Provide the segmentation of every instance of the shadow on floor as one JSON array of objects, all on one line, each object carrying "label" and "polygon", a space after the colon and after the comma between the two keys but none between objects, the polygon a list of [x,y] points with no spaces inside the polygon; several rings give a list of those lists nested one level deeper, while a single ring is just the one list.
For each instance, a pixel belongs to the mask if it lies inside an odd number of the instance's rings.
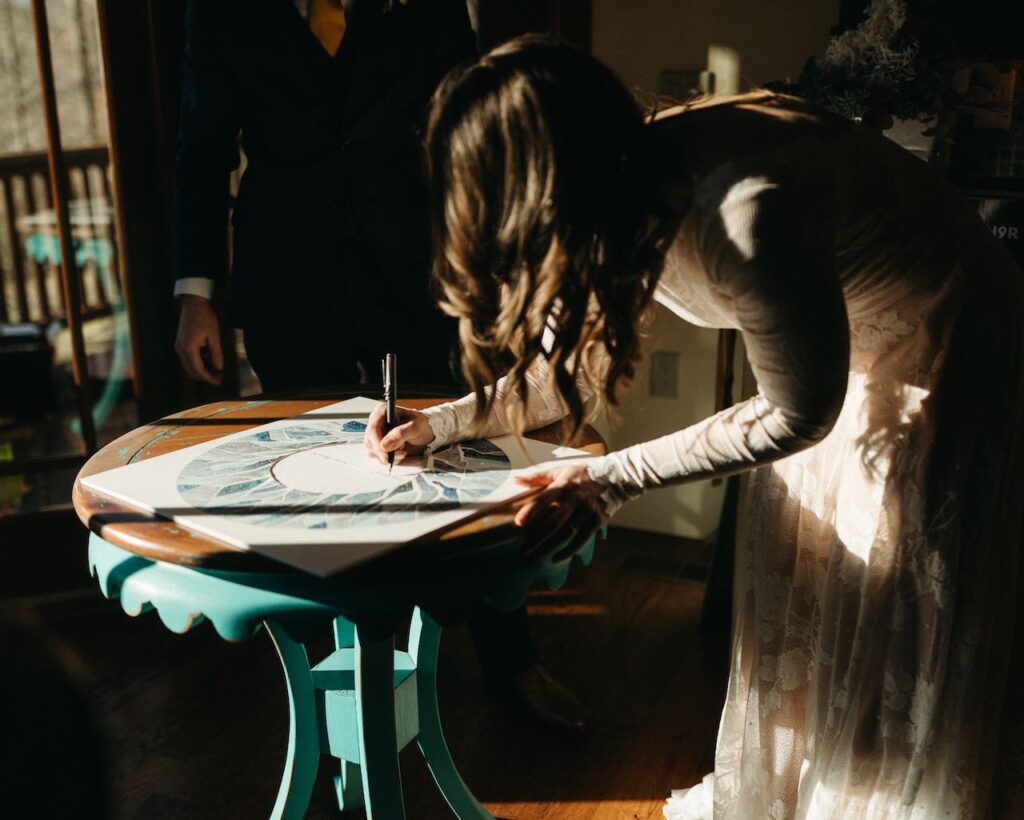
[{"label": "shadow on floor", "polygon": [[[576,567],[565,589],[530,596],[531,621],[543,661],[589,705],[592,729],[581,739],[559,737],[529,723],[514,707],[487,697],[466,629],[449,630],[442,639],[440,674],[441,711],[452,753],[470,787],[495,815],[512,820],[569,820],[661,817],[661,806],[670,789],[694,784],[710,768],[727,667],[728,636],[697,633],[703,586],[682,580],[706,560],[701,545],[614,529],[588,569]],[[279,663],[265,635],[241,644],[225,644],[206,623],[182,637],[168,632],[153,613],[131,620],[119,606],[88,593],[35,609],[49,631],[75,651],[85,666],[88,691],[105,724],[111,753],[112,802],[122,820],[192,820],[265,817],[274,801],[286,745],[287,711]],[[451,818],[414,745],[401,754],[409,820]],[[337,764],[324,757],[308,818],[338,817],[331,780]],[[670,580],[672,566],[689,568]]]}]

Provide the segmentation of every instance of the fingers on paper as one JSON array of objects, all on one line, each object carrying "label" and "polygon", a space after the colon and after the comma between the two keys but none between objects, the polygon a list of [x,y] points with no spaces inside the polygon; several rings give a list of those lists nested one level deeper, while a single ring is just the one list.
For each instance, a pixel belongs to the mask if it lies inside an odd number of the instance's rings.
[{"label": "fingers on paper", "polygon": [[581,548],[606,519],[604,503],[592,482],[571,472],[565,475],[541,473],[523,477],[523,484],[545,488],[518,511],[515,523],[527,529],[527,543],[523,550],[524,556],[533,559],[541,559],[550,555],[555,561],[565,560]]},{"label": "fingers on paper", "polygon": [[[551,527],[556,526],[571,513],[572,501],[565,486],[552,484],[524,505],[518,512],[515,519],[516,525],[527,528],[542,535],[546,533]],[[533,541],[530,550],[537,542]]]},{"label": "fingers on paper", "polygon": [[381,446],[381,441],[385,434],[385,405],[381,402],[370,414],[364,434],[364,443],[370,457],[383,463],[387,462],[386,455]]},{"label": "fingers on paper", "polygon": [[542,507],[545,503],[552,503],[542,494],[527,501],[518,509],[514,518],[515,525],[521,527],[526,526]]},{"label": "fingers on paper", "polygon": [[530,487],[542,487],[551,484],[555,477],[551,473],[540,471],[525,475],[517,476],[515,479],[519,484]]},{"label": "fingers on paper", "polygon": [[517,511],[514,522],[517,526],[526,526],[534,516],[547,505],[558,502],[562,496],[562,490],[569,485],[566,479],[551,472],[539,471],[521,476],[517,476],[515,480],[524,486],[536,489],[549,488],[527,502]]},{"label": "fingers on paper", "polygon": [[575,510],[571,503],[564,499],[548,499],[536,509],[526,525],[528,532],[528,539],[523,551],[524,556],[532,559],[544,557],[561,544],[565,537],[567,525],[574,516]]}]

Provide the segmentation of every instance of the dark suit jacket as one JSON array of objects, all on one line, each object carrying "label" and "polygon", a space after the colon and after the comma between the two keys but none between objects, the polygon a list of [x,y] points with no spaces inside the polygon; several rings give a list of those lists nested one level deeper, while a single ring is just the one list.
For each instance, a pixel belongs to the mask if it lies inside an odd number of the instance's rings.
[{"label": "dark suit jacket", "polygon": [[342,325],[377,348],[435,331],[442,324],[429,292],[430,233],[419,135],[431,94],[445,72],[474,53],[475,41],[463,0],[395,0],[387,12],[379,0],[346,0],[347,31],[336,56],[326,54],[291,0],[189,0],[181,128],[177,148],[174,242],[176,277],[221,277],[227,226],[229,173],[239,165],[239,134],[247,162],[233,214],[232,318],[237,326],[251,328],[328,328]]}]

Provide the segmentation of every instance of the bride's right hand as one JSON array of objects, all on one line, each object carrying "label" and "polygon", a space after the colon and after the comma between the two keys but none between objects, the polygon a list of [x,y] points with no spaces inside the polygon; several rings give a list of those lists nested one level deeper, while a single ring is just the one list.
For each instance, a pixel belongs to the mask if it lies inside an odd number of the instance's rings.
[{"label": "bride's right hand", "polygon": [[385,434],[385,422],[386,408],[384,403],[380,403],[373,411],[369,417],[364,437],[364,443],[371,458],[375,458],[383,464],[387,464],[389,452],[395,452],[395,464],[400,463],[406,456],[420,454],[435,437],[425,415],[419,411],[410,408],[398,407],[397,411],[399,424]]}]

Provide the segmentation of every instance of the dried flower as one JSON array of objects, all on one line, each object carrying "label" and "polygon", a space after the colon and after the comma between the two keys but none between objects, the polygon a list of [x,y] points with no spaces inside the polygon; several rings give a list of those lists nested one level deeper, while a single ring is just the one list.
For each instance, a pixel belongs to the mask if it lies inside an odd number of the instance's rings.
[{"label": "dried flower", "polygon": [[872,0],[860,25],[830,39],[823,58],[811,58],[804,67],[796,87],[773,83],[768,86],[795,92],[820,105],[848,118],[875,122],[884,126],[892,117],[915,118],[925,121],[948,104],[953,96],[947,76],[929,58],[914,32],[913,20],[905,0]]}]

